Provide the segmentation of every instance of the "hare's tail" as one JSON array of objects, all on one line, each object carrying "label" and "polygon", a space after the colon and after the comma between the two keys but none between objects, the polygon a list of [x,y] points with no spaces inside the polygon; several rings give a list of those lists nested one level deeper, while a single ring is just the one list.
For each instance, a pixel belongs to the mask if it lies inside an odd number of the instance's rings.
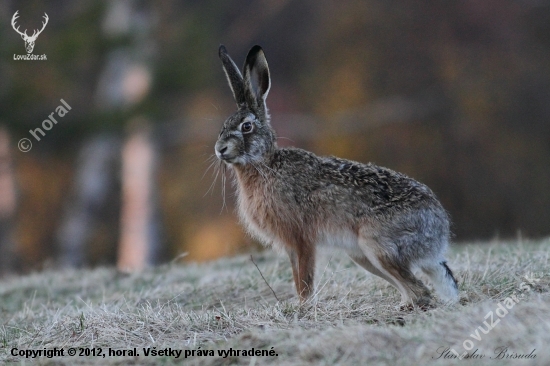
[{"label": "hare's tail", "polygon": [[423,265],[422,269],[429,277],[435,289],[442,299],[448,302],[456,302],[458,299],[458,285],[452,271],[445,260],[441,260],[429,265]]}]

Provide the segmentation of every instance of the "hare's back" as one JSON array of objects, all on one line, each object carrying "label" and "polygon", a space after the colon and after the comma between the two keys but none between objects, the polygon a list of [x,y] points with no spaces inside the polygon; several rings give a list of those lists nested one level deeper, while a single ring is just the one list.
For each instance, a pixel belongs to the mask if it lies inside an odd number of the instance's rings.
[{"label": "hare's back", "polygon": [[311,197],[312,195],[321,200],[328,199],[346,200],[353,199],[355,204],[360,203],[375,211],[377,210],[394,209],[432,205],[440,206],[432,191],[425,185],[401,173],[369,163],[367,164],[335,157],[319,157],[309,152],[299,149],[280,149],[274,162],[274,168],[282,173],[286,180],[285,184],[292,190],[299,188],[302,193]]},{"label": "hare's back", "polygon": [[370,206],[374,209],[382,209],[386,207],[413,206],[437,202],[433,193],[427,186],[401,173],[396,172],[390,169],[370,163],[365,164],[353,161],[332,157],[320,158],[320,172],[322,172],[322,178],[332,182],[333,184],[353,190],[359,199]]}]

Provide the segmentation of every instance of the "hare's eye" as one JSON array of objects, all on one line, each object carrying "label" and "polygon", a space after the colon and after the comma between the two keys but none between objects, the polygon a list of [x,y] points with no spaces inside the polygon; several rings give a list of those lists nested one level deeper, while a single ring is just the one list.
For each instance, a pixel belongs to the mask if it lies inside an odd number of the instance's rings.
[{"label": "hare's eye", "polygon": [[252,131],[253,127],[252,123],[247,121],[248,122],[243,122],[241,125],[241,132],[246,133],[250,133]]}]

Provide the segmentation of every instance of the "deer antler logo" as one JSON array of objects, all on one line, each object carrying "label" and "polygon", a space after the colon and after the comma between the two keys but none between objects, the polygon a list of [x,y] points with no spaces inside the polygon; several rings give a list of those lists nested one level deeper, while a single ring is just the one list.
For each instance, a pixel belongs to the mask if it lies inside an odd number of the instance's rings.
[{"label": "deer antler logo", "polygon": [[34,48],[36,39],[41,33],[47,25],[49,19],[46,12],[44,16],[45,22],[42,23],[43,25],[41,30],[35,30],[31,37],[26,34],[26,28],[24,32],[19,31],[19,25],[16,29],[16,20],[19,16],[18,15],[18,11],[16,11],[12,18],[11,24],[14,30],[19,34],[20,34],[25,43],[25,46],[27,53],[31,54]]}]

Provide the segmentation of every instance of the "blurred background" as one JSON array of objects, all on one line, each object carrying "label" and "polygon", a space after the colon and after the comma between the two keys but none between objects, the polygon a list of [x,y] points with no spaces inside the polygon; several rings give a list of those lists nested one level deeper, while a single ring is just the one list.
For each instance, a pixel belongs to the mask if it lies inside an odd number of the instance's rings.
[{"label": "blurred background", "polygon": [[[297,146],[314,152],[382,165],[409,175],[431,187],[451,214],[456,242],[521,236],[535,238],[550,235],[550,0],[419,1],[353,0],[342,2],[327,0],[148,1],[130,0],[102,1],[81,0],[33,1],[2,0],[0,8],[0,273],[21,272],[49,267],[85,267],[117,264],[120,269],[132,269],[173,260],[206,260],[238,253],[257,247],[238,225],[232,185],[227,183],[227,207],[223,207],[221,178],[208,169],[218,133],[224,119],[236,109],[217,55],[219,44],[225,44],[235,61],[241,66],[250,46],[258,43],[265,49],[273,80],[268,101],[280,146]],[[20,31],[40,29],[46,12],[50,21],[37,39],[33,54],[48,56],[44,61],[15,60],[26,53],[23,39],[12,29],[12,17],[18,9]],[[32,143],[31,151],[22,152],[29,144],[19,145],[24,137]],[[57,123],[43,122],[53,116]]]}]

